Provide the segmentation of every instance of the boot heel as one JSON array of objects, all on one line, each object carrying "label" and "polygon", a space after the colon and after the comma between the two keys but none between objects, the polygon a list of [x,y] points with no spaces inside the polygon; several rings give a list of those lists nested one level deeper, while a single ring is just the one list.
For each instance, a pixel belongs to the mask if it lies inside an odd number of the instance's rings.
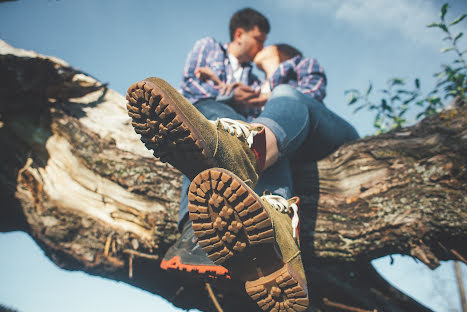
[{"label": "boot heel", "polygon": [[298,279],[294,277],[294,274],[290,273],[291,269],[286,263],[282,268],[273,273],[253,281],[249,281],[245,283],[245,289],[249,296],[265,311],[305,311],[307,308],[309,303],[307,291],[307,288],[302,286]]}]

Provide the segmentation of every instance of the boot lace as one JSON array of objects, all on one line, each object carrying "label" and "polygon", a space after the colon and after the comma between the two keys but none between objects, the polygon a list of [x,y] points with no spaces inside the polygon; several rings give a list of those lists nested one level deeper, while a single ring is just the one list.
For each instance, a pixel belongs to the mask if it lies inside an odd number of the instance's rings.
[{"label": "boot lace", "polygon": [[265,200],[278,211],[282,213],[287,213],[290,211],[294,212],[293,213],[292,222],[293,233],[293,237],[296,238],[296,234],[299,223],[298,208],[298,206],[294,203],[290,204],[286,199],[280,196],[276,195],[263,195],[261,198]]},{"label": "boot lace", "polygon": [[236,135],[238,137],[242,137],[246,138],[247,143],[251,149],[253,142],[253,138],[258,132],[258,131],[250,129],[247,124],[242,123],[236,120],[228,118],[221,118],[214,121],[209,121],[217,126],[221,125],[223,129],[228,132],[232,135]]}]

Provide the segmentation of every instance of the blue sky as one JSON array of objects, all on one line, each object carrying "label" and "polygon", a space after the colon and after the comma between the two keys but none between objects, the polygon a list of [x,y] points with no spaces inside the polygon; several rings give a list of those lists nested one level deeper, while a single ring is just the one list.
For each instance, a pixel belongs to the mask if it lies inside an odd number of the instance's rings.
[{"label": "blue sky", "polygon": [[[449,60],[449,55],[440,54],[442,34],[439,30],[425,28],[426,24],[437,20],[442,1],[426,0],[329,0],[325,1],[295,0],[218,1],[210,0],[191,1],[119,0],[59,0],[26,0],[0,4],[0,38],[16,47],[58,57],[108,84],[123,95],[131,83],[149,76],[160,76],[178,87],[186,56],[196,40],[209,35],[222,42],[228,41],[228,21],[232,13],[238,9],[248,6],[258,9],[269,18],[272,28],[266,44],[284,42],[296,46],[307,56],[315,57],[324,66],[328,79],[326,105],[352,123],[362,136],[374,133],[371,114],[367,112],[352,113],[352,108],[348,107],[344,91],[353,88],[365,90],[371,79],[377,89],[385,88],[386,79],[397,76],[412,81],[417,77],[421,79],[422,88],[427,91],[435,84],[432,74],[440,69],[440,64]],[[137,302],[142,311],[155,309],[161,301],[146,293],[125,285],[77,273],[66,272],[55,268],[30,241],[18,234],[1,234],[0,248],[4,251],[0,257],[0,303],[12,305],[24,311],[63,311],[58,302],[71,303],[74,299],[66,297],[69,289],[79,283],[83,292],[75,311],[96,311],[106,305],[96,303],[100,298],[124,299],[129,302]],[[452,263],[447,263],[435,273],[427,273],[409,257],[399,257],[391,267],[387,258],[375,262],[378,270],[404,287],[411,288],[411,294],[439,311],[450,311],[447,300],[435,299],[440,291],[431,283],[419,281],[435,277],[450,280]],[[32,272],[38,271],[37,280],[25,282],[32,285],[37,281],[45,291],[46,284],[58,284],[63,286],[51,291],[48,303],[34,295],[33,289],[18,285],[17,289],[9,286],[24,266],[14,259],[32,260],[32,254],[36,260],[26,263]],[[452,19],[467,11],[467,2],[453,0],[447,18]],[[442,290],[451,296],[450,301],[457,307],[456,291],[445,282]],[[116,305],[113,311],[128,311],[124,303]],[[462,22],[455,30],[466,32],[467,22]],[[466,49],[466,38],[460,40],[460,47]],[[165,305],[161,310],[170,311]],[[50,283],[39,283],[45,279]]]}]

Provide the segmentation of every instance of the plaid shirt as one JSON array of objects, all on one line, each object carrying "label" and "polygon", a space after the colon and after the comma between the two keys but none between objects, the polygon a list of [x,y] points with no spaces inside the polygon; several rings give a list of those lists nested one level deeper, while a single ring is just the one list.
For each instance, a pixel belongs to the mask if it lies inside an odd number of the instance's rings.
[{"label": "plaid shirt", "polygon": [[[215,88],[215,83],[210,80],[201,82],[195,75],[195,70],[201,67],[210,67],[223,83],[228,84],[233,83],[233,70],[228,55],[227,49],[228,45],[216,42],[213,38],[207,37],[197,41],[188,56],[184,67],[183,80],[181,86],[181,92],[190,102],[194,104],[200,100],[205,99],[217,99],[221,101],[219,90]],[[239,82],[243,83],[250,86],[256,90],[260,88],[261,81],[252,72],[251,64],[242,64],[243,68],[242,74]],[[261,111],[261,107],[247,107],[245,106],[240,108],[236,107],[236,110],[247,117],[253,117],[258,115]]]},{"label": "plaid shirt", "polygon": [[322,102],[326,94],[326,86],[327,82],[323,67],[313,58],[308,58],[297,56],[281,63],[269,80],[270,88],[272,91],[278,84],[290,84],[303,94],[308,95]]}]

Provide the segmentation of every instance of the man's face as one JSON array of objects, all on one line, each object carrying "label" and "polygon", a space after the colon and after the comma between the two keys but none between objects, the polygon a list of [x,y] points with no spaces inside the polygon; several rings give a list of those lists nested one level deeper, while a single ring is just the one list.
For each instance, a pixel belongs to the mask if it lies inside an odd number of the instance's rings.
[{"label": "man's face", "polygon": [[238,41],[241,52],[242,58],[241,62],[251,62],[259,51],[262,49],[267,36],[267,34],[263,32],[256,26],[252,30],[246,31],[243,30],[238,36]]}]

